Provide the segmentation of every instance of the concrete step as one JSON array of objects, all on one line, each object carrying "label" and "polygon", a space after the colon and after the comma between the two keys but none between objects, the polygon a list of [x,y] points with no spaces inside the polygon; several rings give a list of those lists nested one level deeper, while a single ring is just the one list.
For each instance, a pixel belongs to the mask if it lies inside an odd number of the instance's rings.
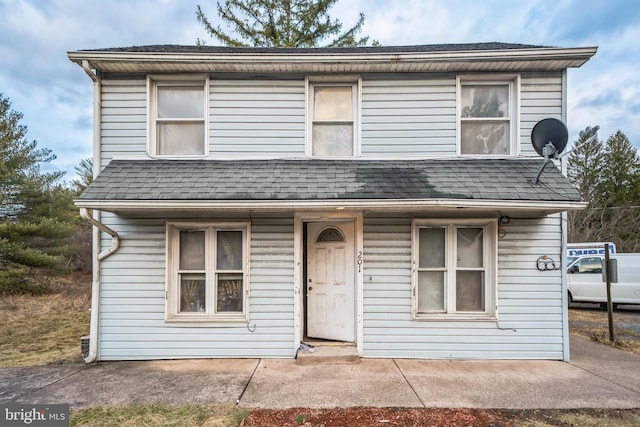
[{"label": "concrete step", "polygon": [[360,363],[360,358],[354,345],[318,345],[313,348],[315,351],[311,353],[298,350],[297,355],[297,363],[301,365],[326,364],[355,364]]}]

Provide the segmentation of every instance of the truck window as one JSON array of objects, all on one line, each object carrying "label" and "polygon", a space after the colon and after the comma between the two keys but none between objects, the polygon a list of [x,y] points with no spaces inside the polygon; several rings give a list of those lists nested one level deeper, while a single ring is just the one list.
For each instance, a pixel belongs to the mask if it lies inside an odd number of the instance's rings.
[{"label": "truck window", "polygon": [[602,274],[602,259],[594,257],[592,258],[584,258],[578,261],[573,267],[569,273],[590,274]]}]

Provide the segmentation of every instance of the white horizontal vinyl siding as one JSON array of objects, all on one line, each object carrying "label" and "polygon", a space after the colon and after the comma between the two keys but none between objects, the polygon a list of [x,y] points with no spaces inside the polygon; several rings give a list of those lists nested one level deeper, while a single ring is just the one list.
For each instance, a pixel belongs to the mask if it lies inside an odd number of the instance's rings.
[{"label": "white horizontal vinyl siding", "polygon": [[210,82],[210,154],[214,157],[223,157],[244,158],[274,156],[290,157],[295,156],[304,156],[305,150],[305,87],[304,79],[296,80],[219,80],[212,78]]},{"label": "white horizontal vinyl siding", "polygon": [[[305,132],[305,95],[304,80],[218,80],[212,77],[210,83],[209,134],[210,156],[214,158],[243,158],[279,156],[283,157],[304,156]],[[102,81],[101,110],[101,151],[103,168],[114,157],[147,156],[147,90],[145,78],[125,80],[107,79]]]},{"label": "white horizontal vinyl siding", "polygon": [[520,108],[520,132],[521,154],[529,156],[538,156],[533,148],[531,142],[531,132],[536,123],[542,119],[549,118],[563,119],[563,108],[567,107],[562,105],[562,72],[545,72],[523,73],[521,79]]},{"label": "white horizontal vinyl siding", "polygon": [[146,78],[121,80],[117,79],[102,79],[101,108],[101,167],[106,166],[114,156],[136,156],[147,155],[147,140],[146,136],[147,128],[147,99]]},{"label": "white horizontal vinyl siding", "polygon": [[[456,156],[456,83],[454,73],[432,75],[363,75],[361,103],[361,154],[366,157],[413,156]],[[210,155],[214,158],[299,157],[305,155],[305,83],[303,78],[294,80],[266,79],[217,79],[213,75],[210,81],[209,133]],[[103,79],[102,84],[101,115],[102,167],[115,156],[138,156],[147,154],[147,105],[146,80],[142,78],[130,79]],[[561,119],[563,115],[562,94],[562,72],[529,72],[522,74],[520,88],[520,152],[524,155],[536,155],[530,143],[531,130],[539,120],[550,117]]]},{"label": "white horizontal vinyl siding", "polygon": [[433,321],[429,320],[417,321],[411,319],[411,218],[364,217],[364,357],[371,357],[525,359],[563,359],[562,330],[561,282],[560,270],[541,272],[536,269],[536,259],[542,255],[547,255],[559,262],[561,245],[559,216],[537,219],[512,219],[510,224],[503,226],[506,236],[498,240],[498,277],[497,296],[498,320],[467,321],[453,320]]},{"label": "white horizontal vinyl siding", "polygon": [[363,156],[452,156],[456,155],[456,82],[454,74],[444,76],[440,75],[419,79],[414,78],[409,79],[401,75],[394,78],[379,79],[365,78],[362,83],[362,144],[361,151]]},{"label": "white horizontal vinyl siding", "polygon": [[[284,214],[251,218],[250,319],[248,324],[197,323],[189,324],[165,323],[165,241],[166,229],[164,219],[126,219],[103,213],[103,221],[119,233],[122,242],[121,249],[102,263],[99,332],[99,360],[165,359],[169,358],[264,357],[293,357],[293,216]],[[111,244],[110,238],[103,236],[102,244],[104,249]],[[215,221],[238,221],[237,217],[211,219]]]}]

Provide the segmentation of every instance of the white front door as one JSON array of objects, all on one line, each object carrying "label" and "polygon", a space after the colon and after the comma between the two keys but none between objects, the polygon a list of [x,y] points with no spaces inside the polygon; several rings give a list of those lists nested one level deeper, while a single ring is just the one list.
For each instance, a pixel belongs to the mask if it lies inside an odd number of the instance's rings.
[{"label": "white front door", "polygon": [[307,337],[316,338],[349,342],[355,342],[355,264],[354,241],[355,222],[308,222],[307,235]]}]

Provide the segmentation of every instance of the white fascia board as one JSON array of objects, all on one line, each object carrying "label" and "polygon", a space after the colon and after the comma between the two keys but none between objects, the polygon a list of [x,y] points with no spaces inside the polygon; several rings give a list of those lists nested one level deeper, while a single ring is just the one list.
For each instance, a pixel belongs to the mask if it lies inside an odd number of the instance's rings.
[{"label": "white fascia board", "polygon": [[248,200],[218,201],[158,200],[149,201],[75,200],[75,205],[80,208],[94,209],[113,212],[139,211],[211,211],[274,210],[319,209],[330,210],[334,209],[345,210],[353,210],[374,209],[378,211],[415,211],[458,210],[463,209],[483,211],[509,210],[518,211],[541,211],[552,213],[583,209],[589,205],[583,202],[521,201],[490,200],[442,199],[420,199],[398,200],[375,199],[361,200],[308,200],[296,201],[292,200],[274,201]]},{"label": "white fascia board", "polygon": [[100,63],[149,63],[198,64],[209,63],[213,72],[218,65],[230,63],[236,65],[244,63],[251,64],[254,68],[258,65],[264,71],[280,70],[275,65],[285,63],[310,64],[333,64],[337,63],[362,64],[383,64],[396,65],[400,63],[440,63],[444,64],[460,62],[494,62],[531,61],[566,61],[567,66],[581,66],[596,53],[598,47],[583,47],[581,48],[544,48],[460,51],[417,52],[400,53],[396,52],[382,53],[354,53],[338,54],[316,53],[226,53],[222,54],[196,53],[142,52],[71,51],[67,54],[71,61],[81,64],[83,60],[89,61],[95,69],[100,69]]}]

